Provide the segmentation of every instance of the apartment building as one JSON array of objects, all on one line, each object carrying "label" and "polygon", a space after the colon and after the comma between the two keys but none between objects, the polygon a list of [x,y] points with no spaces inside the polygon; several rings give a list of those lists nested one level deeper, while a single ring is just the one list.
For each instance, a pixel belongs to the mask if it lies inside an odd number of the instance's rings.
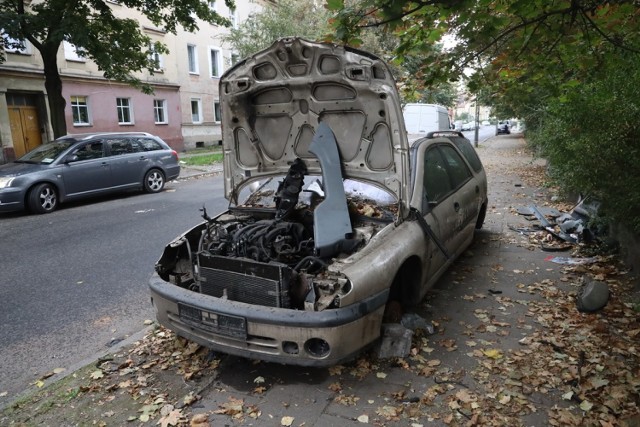
[{"label": "apartment building", "polygon": [[[154,94],[148,95],[126,84],[104,78],[103,74],[94,63],[79,55],[73,45],[65,42],[58,52],[58,65],[63,84],[63,95],[66,101],[65,115],[68,134],[92,132],[121,131],[144,131],[158,135],[178,151],[201,146],[218,144],[221,139],[218,79],[236,59],[231,49],[223,43],[221,37],[229,29],[201,21],[198,32],[189,33],[180,29],[175,35],[155,26],[141,14],[114,1],[108,3],[116,16],[138,19],[142,31],[154,41],[160,41],[168,47],[169,53],[163,55],[155,54],[158,67],[153,73],[138,74],[139,78],[153,87]],[[25,42],[24,48],[5,51],[6,61],[0,64],[0,163],[11,161],[39,145],[53,139],[49,108],[46,97],[42,60],[38,51]],[[229,17],[235,26],[248,16],[274,4],[272,0],[236,0],[236,9],[229,9],[222,0],[208,2],[222,16]]]}]

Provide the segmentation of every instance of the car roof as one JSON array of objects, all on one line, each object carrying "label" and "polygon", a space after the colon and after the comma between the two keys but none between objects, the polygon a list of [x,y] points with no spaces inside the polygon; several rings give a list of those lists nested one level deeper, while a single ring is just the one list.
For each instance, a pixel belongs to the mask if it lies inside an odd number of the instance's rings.
[{"label": "car roof", "polygon": [[70,134],[57,138],[57,140],[68,139],[72,139],[80,141],[91,139],[96,137],[119,136],[135,136],[156,137],[150,133],[144,132],[96,132],[94,133],[88,133]]}]

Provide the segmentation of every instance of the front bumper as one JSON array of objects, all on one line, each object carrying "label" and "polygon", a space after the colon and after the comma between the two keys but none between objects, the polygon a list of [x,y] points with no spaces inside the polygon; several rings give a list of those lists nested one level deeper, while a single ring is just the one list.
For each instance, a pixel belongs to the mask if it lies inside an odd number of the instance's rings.
[{"label": "front bumper", "polygon": [[0,212],[10,212],[24,210],[24,193],[22,189],[13,187],[9,187],[0,189]]},{"label": "front bumper", "polygon": [[316,312],[268,307],[244,303],[213,297],[184,289],[164,281],[155,273],[150,281],[151,300],[155,308],[158,322],[179,335],[220,352],[249,358],[294,365],[322,367],[334,365],[352,359],[361,351],[379,337],[383,313],[389,295],[387,290],[347,307]]}]

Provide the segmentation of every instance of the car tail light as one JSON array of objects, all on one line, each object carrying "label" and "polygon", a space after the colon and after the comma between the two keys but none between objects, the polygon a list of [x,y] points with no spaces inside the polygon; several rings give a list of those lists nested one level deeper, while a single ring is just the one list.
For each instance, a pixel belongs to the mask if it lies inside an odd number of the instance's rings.
[{"label": "car tail light", "polygon": [[171,152],[174,157],[175,157],[176,161],[180,160],[179,159],[177,151],[173,150]]}]

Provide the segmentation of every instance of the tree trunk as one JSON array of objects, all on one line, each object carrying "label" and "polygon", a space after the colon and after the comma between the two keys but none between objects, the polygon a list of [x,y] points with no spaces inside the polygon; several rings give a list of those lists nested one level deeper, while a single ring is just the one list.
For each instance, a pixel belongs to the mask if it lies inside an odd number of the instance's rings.
[{"label": "tree trunk", "polygon": [[57,53],[60,45],[54,45],[49,44],[44,46],[40,52],[44,63],[45,88],[46,88],[49,107],[51,117],[50,117],[54,135],[54,139],[67,134],[65,112],[66,102],[62,93],[62,82],[57,65]]}]

